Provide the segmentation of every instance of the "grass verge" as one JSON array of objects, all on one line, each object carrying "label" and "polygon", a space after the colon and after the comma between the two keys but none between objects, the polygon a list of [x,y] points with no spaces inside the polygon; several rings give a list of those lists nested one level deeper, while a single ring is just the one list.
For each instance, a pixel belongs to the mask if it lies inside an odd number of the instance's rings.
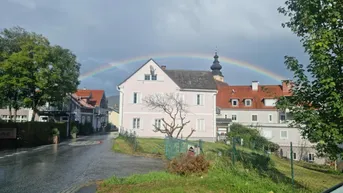
[{"label": "grass verge", "polygon": [[[292,192],[290,161],[282,159],[272,155],[268,158],[250,150],[241,148],[238,151],[237,161],[235,167],[233,167],[229,156],[217,156],[218,152],[230,152],[231,147],[221,143],[206,143],[204,145],[204,151],[207,158],[211,160],[212,166],[208,174],[201,177],[192,176],[184,177],[164,172],[154,172],[142,175],[134,175],[127,178],[121,179],[114,177],[99,183],[98,192]],[[296,187],[294,192],[321,192],[330,187],[343,181],[343,175],[334,174],[323,171],[314,170],[303,166],[305,165],[300,163],[294,165],[294,170]],[[131,146],[120,137],[115,140],[113,147],[113,151],[135,155],[159,157],[163,157],[164,149],[164,139],[138,139],[139,146],[137,152],[133,152]]]}]

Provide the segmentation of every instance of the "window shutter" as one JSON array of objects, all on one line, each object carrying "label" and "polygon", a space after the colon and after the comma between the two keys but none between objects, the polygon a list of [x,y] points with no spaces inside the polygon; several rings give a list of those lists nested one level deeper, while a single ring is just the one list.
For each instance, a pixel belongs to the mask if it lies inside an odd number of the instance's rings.
[{"label": "window shutter", "polygon": [[145,74],[137,74],[137,80],[140,80],[138,81],[143,80],[145,79]]},{"label": "window shutter", "polygon": [[138,93],[138,103],[142,103],[142,93]]},{"label": "window shutter", "polygon": [[158,75],[157,78],[158,81],[164,81],[164,76],[160,75]]},{"label": "window shutter", "polygon": [[143,130],[144,129],[143,120],[144,119],[140,118],[140,125],[139,129]]}]

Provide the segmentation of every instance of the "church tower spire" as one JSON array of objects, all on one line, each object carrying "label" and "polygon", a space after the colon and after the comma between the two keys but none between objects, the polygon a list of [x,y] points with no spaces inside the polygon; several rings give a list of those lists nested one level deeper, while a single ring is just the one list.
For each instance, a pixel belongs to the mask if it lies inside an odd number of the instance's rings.
[{"label": "church tower spire", "polygon": [[224,80],[224,76],[223,76],[221,71],[222,67],[220,64],[219,60],[218,59],[219,57],[217,53],[217,49],[215,52],[214,59],[212,66],[210,67],[212,71],[213,76],[215,80],[223,82]]}]

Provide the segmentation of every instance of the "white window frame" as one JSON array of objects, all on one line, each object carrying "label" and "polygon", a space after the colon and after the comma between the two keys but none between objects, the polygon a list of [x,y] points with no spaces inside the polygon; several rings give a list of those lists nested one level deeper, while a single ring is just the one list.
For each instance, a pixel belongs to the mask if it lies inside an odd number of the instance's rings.
[{"label": "white window frame", "polygon": [[[308,161],[313,162],[315,157],[315,154],[313,153],[308,153]],[[310,154],[311,156],[312,159],[310,159]]]},{"label": "white window frame", "polygon": [[[246,99],[244,100],[245,106],[252,106],[252,100],[250,99]],[[248,105],[247,103],[249,100],[250,104]]]},{"label": "white window frame", "polygon": [[[231,102],[232,106],[236,107],[237,105],[238,107],[239,101],[238,103],[238,99],[232,99]],[[234,105],[234,102],[236,102],[236,105]]]},{"label": "white window frame", "polygon": [[274,115],[270,114],[268,116],[268,121],[269,123],[273,122],[273,116]]},{"label": "white window frame", "polygon": [[141,127],[141,121],[139,117],[134,117],[132,120],[132,129],[140,129]]},{"label": "white window frame", "polygon": [[224,118],[227,119],[228,117],[227,113],[226,115],[225,113]]},{"label": "white window frame", "polygon": [[[141,103],[141,99],[142,97],[140,92],[133,92],[132,101],[133,104],[140,104]],[[136,102],[135,99],[135,93],[136,95]]]},{"label": "white window frame", "polygon": [[[251,117],[251,121],[254,122],[258,122],[258,115],[256,114],[252,114]],[[253,116],[256,116],[256,120],[253,120]]]},{"label": "white window frame", "polygon": [[159,129],[161,128],[162,124],[162,119],[158,118],[159,119],[155,119],[154,122],[155,126]]},{"label": "white window frame", "polygon": [[[280,139],[288,139],[288,131],[286,130],[280,130]],[[286,132],[287,133],[287,137],[284,137],[282,136],[282,132]]]},{"label": "white window frame", "polygon": [[[151,78],[149,78],[153,81],[156,81],[158,77],[157,78],[157,74],[151,75]],[[153,77],[156,77],[154,80]]]},{"label": "white window frame", "polygon": [[[151,76],[150,74],[145,74],[144,77],[145,82],[146,81],[150,81],[152,77]],[[145,79],[148,77],[149,77],[149,79]]]},{"label": "white window frame", "polygon": [[[202,94],[197,94],[196,97],[196,105],[199,106],[203,106],[204,104],[204,95]],[[199,100],[198,102],[198,98],[199,96]]]},{"label": "white window frame", "polygon": [[[280,113],[280,122],[285,122],[286,120],[286,113]],[[282,116],[284,116],[284,120],[281,119]]]},{"label": "white window frame", "polygon": [[296,152],[293,152],[293,160],[297,160],[297,156]]},{"label": "white window frame", "polygon": [[[232,122],[237,122],[238,118],[237,118],[237,114],[232,114],[231,117]],[[236,118],[234,121],[233,116],[235,116]]]},{"label": "white window frame", "polygon": [[[205,119],[199,118],[201,119],[197,119],[196,122],[196,131],[205,131]],[[199,121],[202,121],[202,124],[200,128]]]}]

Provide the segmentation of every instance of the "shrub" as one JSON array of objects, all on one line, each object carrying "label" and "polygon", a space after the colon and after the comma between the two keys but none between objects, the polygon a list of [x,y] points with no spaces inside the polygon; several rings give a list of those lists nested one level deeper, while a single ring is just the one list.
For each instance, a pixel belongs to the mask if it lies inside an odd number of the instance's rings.
[{"label": "shrub", "polygon": [[169,162],[167,168],[170,173],[173,173],[181,175],[189,175],[194,174],[198,175],[200,174],[207,173],[208,170],[210,165],[203,155],[193,156],[192,156],[185,154],[181,154],[180,156],[175,158]]},{"label": "shrub", "polygon": [[60,135],[60,131],[56,128],[53,128],[52,131],[52,136],[59,136]]},{"label": "shrub", "polygon": [[75,133],[77,134],[79,132],[77,126],[73,126],[71,132],[72,134]]},{"label": "shrub", "polygon": [[230,131],[228,134],[229,139],[233,138],[236,144],[239,145],[241,144],[241,140],[243,140],[243,146],[246,147],[259,150],[271,150],[269,151],[274,152],[279,149],[279,145],[272,142],[268,141],[265,137],[261,136],[260,132],[256,128],[252,128],[239,124],[234,123],[230,127]]}]

